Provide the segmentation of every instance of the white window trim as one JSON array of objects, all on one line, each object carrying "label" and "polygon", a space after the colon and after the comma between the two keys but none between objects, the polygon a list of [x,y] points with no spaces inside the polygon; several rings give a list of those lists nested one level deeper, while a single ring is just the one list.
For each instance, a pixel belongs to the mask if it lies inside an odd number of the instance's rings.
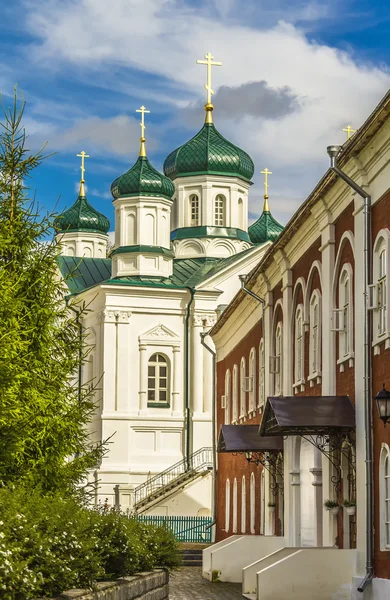
[{"label": "white window trim", "polygon": [[241,487],[241,533],[246,533],[246,481],[245,474],[242,478]]},{"label": "white window trim", "polygon": [[265,339],[261,338],[259,346],[259,379],[258,402],[258,407],[260,408],[264,406],[265,400],[265,361],[264,344],[264,340]]},{"label": "white window trim", "polygon": [[225,411],[224,418],[225,424],[230,424],[231,422],[231,374],[229,369],[228,369],[225,374]]},{"label": "white window trim", "polygon": [[239,415],[239,419],[243,419],[247,416],[246,407],[246,394],[244,386],[244,380],[246,376],[246,362],[244,357],[242,357],[240,363],[240,402]]},{"label": "white window trim", "polygon": [[230,526],[230,481],[231,480],[227,479],[225,485],[225,532],[229,532]]},{"label": "white window trim", "polygon": [[379,260],[380,254],[383,249],[386,251],[386,328],[385,332],[379,335],[378,333],[379,311],[379,307],[374,304],[373,309],[373,338],[372,345],[374,349],[374,354],[380,354],[380,345],[385,343],[385,349],[390,348],[390,269],[390,233],[389,229],[382,229],[376,237],[373,247],[373,284],[372,288],[374,293],[377,294],[379,279]]},{"label": "white window trim", "polygon": [[[305,340],[304,333],[305,335],[304,322],[304,308],[302,304],[299,304],[296,309],[295,313],[294,324],[294,379],[293,388],[295,392],[304,391],[305,387],[304,368],[304,346]],[[298,347],[300,344],[301,366],[299,376],[297,378],[297,369]],[[300,339],[298,339],[298,330],[297,332],[298,322],[300,317],[301,323]]]},{"label": "white window trim", "polygon": [[251,389],[249,392],[249,396],[248,400],[249,404],[249,415],[254,414],[256,410],[256,352],[254,347],[252,347],[249,356],[248,375],[251,380]]},{"label": "white window trim", "polygon": [[235,364],[233,368],[232,383],[232,422],[233,424],[237,422],[239,417],[239,402],[238,383],[239,379],[238,374],[238,366]]},{"label": "white window trim", "polygon": [[[160,351],[157,351],[150,355],[147,362],[147,380],[148,378],[147,387],[147,402],[148,406],[153,405],[159,405],[162,407],[167,408],[171,407],[171,373],[172,369],[170,359],[166,354]],[[155,356],[161,356],[166,362],[159,362],[150,360]],[[166,369],[166,377],[161,377],[159,370],[160,366]],[[160,391],[165,392],[166,396],[166,400],[160,400],[158,396]],[[151,366],[155,367],[155,376],[149,376],[149,367]],[[149,392],[153,390],[155,394],[158,398],[153,399],[149,399]],[[149,387],[149,379],[155,379],[155,387],[153,388]],[[160,387],[160,379],[166,379],[166,387]]]},{"label": "white window trim", "polygon": [[[225,227],[226,225],[226,197],[222,194],[219,193],[215,196],[213,208],[214,210],[213,218],[214,226],[219,227]],[[221,202],[219,201],[222,200],[222,211],[219,210],[220,207],[218,205],[218,214],[217,211],[217,202]],[[222,224],[218,221],[222,220]],[[222,219],[221,220],[220,215],[222,215]]]},{"label": "white window trim", "polygon": [[233,505],[232,526],[232,532],[233,534],[237,533],[238,527],[238,491],[237,480],[238,479],[234,478],[233,487]]},{"label": "white window trim", "polygon": [[[273,392],[275,396],[283,396],[283,325],[280,320],[275,327],[274,342],[275,355],[274,356],[275,362],[277,365],[278,371],[275,371],[273,375]],[[280,338],[280,354],[277,354],[277,339]],[[276,379],[277,375],[279,378],[280,385],[278,391],[276,388]]]},{"label": "white window trim", "polygon": [[342,348],[343,340],[341,333],[347,328],[344,321],[342,331],[339,331],[338,358],[337,363],[339,366],[341,372],[343,372],[345,368],[345,363],[349,362],[349,367],[353,366],[354,353],[353,346],[354,337],[353,332],[354,320],[353,291],[353,270],[350,263],[346,263],[342,265],[339,278],[338,311],[343,311],[343,291],[344,287],[341,283],[345,275],[349,280],[349,302],[348,325],[348,341],[349,351],[344,356]]},{"label": "white window trim", "polygon": [[[313,291],[310,299],[309,316],[309,373],[308,380],[312,388],[316,384],[321,383],[322,367],[322,357],[321,353],[322,343],[322,299],[320,291],[317,289]],[[313,358],[314,352],[313,336],[314,314],[314,308],[317,304],[318,310],[317,337],[317,344],[316,351],[317,359],[316,370],[313,369]]]},{"label": "white window trim", "polygon": [[250,533],[255,535],[256,521],[256,482],[254,473],[252,471],[250,478]]},{"label": "white window trim", "polygon": [[380,503],[379,507],[380,525],[380,547],[381,551],[390,551],[390,533],[387,540],[386,521],[386,493],[385,470],[386,457],[390,462],[390,448],[386,443],[382,443],[379,465],[379,481]]}]

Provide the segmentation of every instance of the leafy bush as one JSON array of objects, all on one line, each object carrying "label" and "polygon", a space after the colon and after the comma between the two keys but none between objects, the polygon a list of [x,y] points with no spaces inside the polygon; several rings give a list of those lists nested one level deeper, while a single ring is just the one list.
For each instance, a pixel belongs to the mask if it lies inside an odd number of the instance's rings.
[{"label": "leafy bush", "polygon": [[37,490],[31,492],[22,488],[4,489],[0,490],[0,599],[5,600],[28,600],[42,596],[53,596],[67,589],[81,587],[92,588],[95,581],[133,574],[141,570],[148,570],[158,567],[173,568],[179,564],[177,544],[171,532],[163,528],[147,526],[114,510],[103,507],[97,510],[91,510],[81,506],[73,499],[64,499],[57,495],[43,495]]}]

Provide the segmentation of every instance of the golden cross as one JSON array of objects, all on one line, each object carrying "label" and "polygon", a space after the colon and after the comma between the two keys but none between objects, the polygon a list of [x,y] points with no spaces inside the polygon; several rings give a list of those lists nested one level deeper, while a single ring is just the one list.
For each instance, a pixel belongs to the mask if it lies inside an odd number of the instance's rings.
[{"label": "golden cross", "polygon": [[85,180],[84,176],[85,170],[84,163],[85,165],[85,158],[89,158],[90,156],[86,154],[84,150],[79,154],[76,155],[79,157],[81,157],[81,168],[80,166],[81,172],[81,181],[83,181]]},{"label": "golden cross", "polygon": [[273,173],[269,171],[268,168],[265,168],[262,172],[261,170],[261,174],[264,174],[264,187],[265,191],[264,198],[267,199],[268,197],[268,176],[272,174]]},{"label": "golden cross", "polygon": [[213,61],[213,57],[210,52],[205,55],[205,60],[196,60],[197,64],[207,65],[207,82],[204,87],[207,91],[207,104],[211,105],[211,96],[215,94],[211,87],[211,66],[222,66],[222,63],[220,62]]},{"label": "golden cross", "polygon": [[141,124],[140,122],[141,128],[141,137],[144,138],[145,136],[145,127],[146,129],[144,118],[145,113],[150,113],[150,110],[145,110],[147,109],[143,106],[141,106],[140,109],[137,109],[136,112],[141,113]]},{"label": "golden cross", "polygon": [[347,139],[349,140],[351,136],[351,134],[356,132],[356,130],[353,130],[349,124],[347,127],[342,130],[347,133]]}]

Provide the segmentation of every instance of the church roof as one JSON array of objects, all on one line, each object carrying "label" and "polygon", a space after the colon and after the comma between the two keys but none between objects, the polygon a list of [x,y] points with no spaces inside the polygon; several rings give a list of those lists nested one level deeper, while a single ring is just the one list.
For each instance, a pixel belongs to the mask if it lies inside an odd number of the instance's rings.
[{"label": "church roof", "polygon": [[111,192],[114,198],[133,196],[157,196],[171,199],[174,193],[174,186],[169,178],[166,177],[153,167],[146,156],[139,156],[135,164],[127,172],[115,179],[111,186]]},{"label": "church roof", "polygon": [[206,122],[200,131],[190,140],[169,154],[164,163],[164,174],[173,180],[177,177],[204,174],[235,176],[250,181],[254,171],[254,165],[250,156],[244,151],[222,136],[215,127],[213,123]]},{"label": "church roof", "polygon": [[283,229],[283,226],[275,220],[269,209],[267,200],[266,200],[263,212],[260,216],[248,229],[248,231],[251,242],[257,245],[262,244],[268,241],[275,241]]},{"label": "church roof", "polygon": [[[63,233],[81,231],[107,234],[110,226],[110,223],[106,216],[99,212],[91,206],[86,197],[87,196],[80,194],[74,204],[67,210],[54,219],[54,225],[56,232]],[[83,185],[80,191],[84,191]]]},{"label": "church roof", "polygon": [[221,259],[217,258],[177,259],[173,260],[173,274],[170,278],[144,276],[111,278],[111,259],[93,258],[81,258],[66,256],[59,256],[59,268],[71,294],[78,294],[89,288],[99,284],[110,285],[116,285],[169,288],[183,288],[194,287],[241,258],[246,254],[253,251],[252,247],[235,255]]}]

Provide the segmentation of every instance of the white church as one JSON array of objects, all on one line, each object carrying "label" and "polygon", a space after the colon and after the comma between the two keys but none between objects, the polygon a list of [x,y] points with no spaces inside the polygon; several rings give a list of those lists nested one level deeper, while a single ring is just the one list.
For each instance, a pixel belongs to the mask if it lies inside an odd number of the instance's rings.
[{"label": "white church", "polygon": [[213,124],[210,80],[212,57],[208,54],[206,60],[208,79],[205,123],[194,137],[169,154],[164,163],[164,174],[157,171],[148,160],[145,142],[145,108],[141,106],[141,142],[139,155],[134,165],[111,184],[115,215],[115,243],[108,253],[109,220],[88,203],[84,185],[84,151],[79,195],[74,205],[56,219],[56,239],[61,245],[60,270],[69,290],[68,301],[75,305],[84,301],[89,309],[81,324],[93,349],[82,369],[82,383],[98,381],[98,409],[90,428],[93,441],[110,439],[109,450],[94,476],[99,485],[96,499],[149,515],[210,516],[212,508],[214,448],[213,415],[213,356],[202,339],[240,287],[239,275],[250,273],[282,229],[270,213],[267,201],[259,219],[248,228],[248,195],[255,166],[249,155],[222,136]]}]

